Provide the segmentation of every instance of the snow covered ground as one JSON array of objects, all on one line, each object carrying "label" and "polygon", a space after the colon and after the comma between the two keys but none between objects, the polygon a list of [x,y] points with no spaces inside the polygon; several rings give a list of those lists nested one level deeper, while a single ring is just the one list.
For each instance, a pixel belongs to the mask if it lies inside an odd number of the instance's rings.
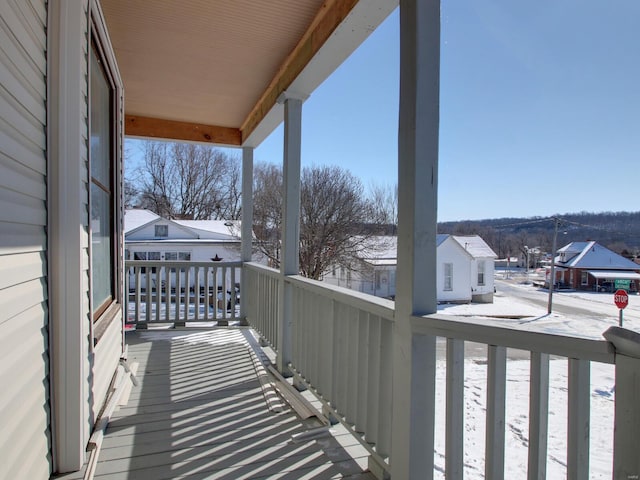
[{"label": "snow covered ground", "polygon": [[[485,317],[488,323],[500,324],[523,329],[602,339],[601,333],[611,326],[618,325],[618,311],[613,302],[613,294],[578,292],[554,292],[554,305],[566,312],[547,315],[548,292],[529,285],[523,285],[517,277],[510,282],[496,281],[497,291],[494,304],[440,305],[439,313],[462,316]],[[615,374],[613,365],[591,363],[591,396],[590,479],[611,478],[615,387]],[[526,478],[527,463],[529,390],[529,360],[509,360],[507,367],[506,435],[505,478]],[[486,406],[486,371],[485,358],[465,358],[465,479],[484,479],[485,422]],[[551,358],[550,365],[549,419],[547,479],[566,478],[567,394],[567,359]],[[445,417],[446,391],[445,387],[446,365],[442,359],[437,366],[437,391],[436,462],[440,477],[444,479]],[[630,296],[629,305],[624,313],[624,327],[640,332],[640,296]]]}]

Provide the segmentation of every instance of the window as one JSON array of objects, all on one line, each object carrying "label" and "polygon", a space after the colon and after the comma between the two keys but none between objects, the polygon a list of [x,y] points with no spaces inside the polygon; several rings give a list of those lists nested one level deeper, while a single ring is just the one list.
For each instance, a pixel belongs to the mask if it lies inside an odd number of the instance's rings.
[{"label": "window", "polygon": [[114,140],[114,89],[103,60],[96,44],[92,43],[90,55],[90,185],[91,280],[92,312],[95,321],[115,299],[117,262],[116,235],[114,212],[116,199],[114,173],[115,169]]},{"label": "window", "polygon": [[477,268],[478,266],[478,281],[477,279],[478,286],[484,286],[485,284],[485,261],[478,261]]},{"label": "window", "polygon": [[581,272],[581,285],[584,286],[588,285],[588,273],[586,272]]},{"label": "window", "polygon": [[157,261],[161,260],[161,257],[160,252],[148,252],[147,255],[148,260],[153,261]]},{"label": "window", "polygon": [[164,257],[165,261],[190,261],[191,259],[191,253],[189,252],[165,252]]},{"label": "window", "polygon": [[451,263],[445,263],[444,266],[444,290],[447,291],[452,291],[453,289],[453,264]]},{"label": "window", "polygon": [[168,237],[168,225],[155,225],[155,237]]}]

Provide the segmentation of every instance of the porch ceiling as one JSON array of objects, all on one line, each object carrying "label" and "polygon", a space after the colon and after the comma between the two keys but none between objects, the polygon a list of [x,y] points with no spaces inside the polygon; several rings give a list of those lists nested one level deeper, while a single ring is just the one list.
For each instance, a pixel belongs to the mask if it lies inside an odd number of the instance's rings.
[{"label": "porch ceiling", "polygon": [[278,113],[277,98],[287,90],[302,96],[309,95],[366,37],[394,8],[396,2],[347,0],[262,1],[246,0],[221,1],[199,0],[156,0],[152,1],[102,0],[101,4],[125,88],[126,135],[207,142],[225,145],[257,145],[280,123],[282,115]]}]

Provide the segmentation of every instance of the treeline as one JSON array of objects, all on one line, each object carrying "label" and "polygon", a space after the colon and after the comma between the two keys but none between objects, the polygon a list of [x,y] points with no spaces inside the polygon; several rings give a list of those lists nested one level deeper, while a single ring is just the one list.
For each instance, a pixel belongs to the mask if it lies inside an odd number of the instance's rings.
[{"label": "treeline", "polygon": [[599,213],[581,212],[576,213],[559,214],[551,217],[505,218],[439,223],[438,228],[439,233],[449,233],[458,235],[477,234],[483,237],[500,258],[517,255],[525,251],[524,247],[537,248],[544,252],[551,252],[556,218],[558,219],[558,227],[557,248],[574,241],[594,241],[626,257],[640,256],[640,212],[603,212]]}]

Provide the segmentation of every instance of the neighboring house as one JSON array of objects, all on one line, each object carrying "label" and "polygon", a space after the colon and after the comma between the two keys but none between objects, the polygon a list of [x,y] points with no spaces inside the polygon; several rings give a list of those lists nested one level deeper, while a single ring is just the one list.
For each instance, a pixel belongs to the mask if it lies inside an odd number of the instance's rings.
[{"label": "neighboring house", "polygon": [[497,255],[481,237],[477,235],[470,236],[452,236],[453,239],[464,248],[467,253],[471,256],[470,273],[472,297],[472,302],[483,303],[493,303],[495,262]]},{"label": "neighboring house", "polygon": [[[639,291],[640,281],[640,266],[616,253],[593,241],[587,242],[572,242],[558,250],[555,260],[555,281],[558,286],[577,290],[598,291],[613,291],[620,288],[633,292]],[[548,268],[545,281],[549,281],[550,270]]]},{"label": "neighboring house", "polygon": [[[213,261],[236,262],[241,260],[240,222],[216,220],[169,220],[143,209],[125,210],[124,224],[125,228],[125,260],[143,260],[160,262],[169,261],[194,262],[209,262]],[[226,270],[227,286],[231,281],[231,270]],[[141,283],[142,288],[146,288],[146,280],[144,274]],[[190,276],[190,287],[195,286],[195,279]],[[134,273],[130,268],[129,277],[132,282]],[[172,274],[172,286],[175,286],[175,276]],[[240,277],[234,277],[235,283],[240,283]],[[221,281],[222,271],[218,271],[217,275]],[[204,279],[201,272],[201,285]]]},{"label": "neighboring house", "polygon": [[[489,303],[493,302],[495,261],[496,255],[480,236],[456,236],[440,233],[437,237],[437,301],[442,302],[468,302]],[[336,266],[323,278],[325,282],[381,297],[392,298],[396,293],[397,237],[374,237],[371,248],[360,256],[354,269]]]},{"label": "neighboring house", "polygon": [[240,261],[240,221],[235,222],[218,220],[171,220],[163,218],[147,210],[133,209],[125,211],[125,259],[138,260],[169,260],[180,261],[207,262],[216,258],[222,261]]}]

